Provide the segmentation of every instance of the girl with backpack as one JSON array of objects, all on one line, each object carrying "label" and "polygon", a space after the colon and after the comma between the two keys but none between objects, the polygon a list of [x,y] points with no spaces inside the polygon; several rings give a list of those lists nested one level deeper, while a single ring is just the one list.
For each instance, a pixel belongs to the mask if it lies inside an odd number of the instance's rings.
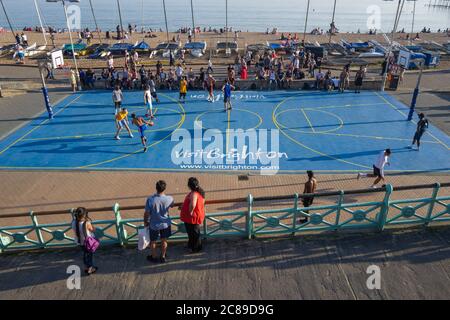
[{"label": "girl with backpack", "polygon": [[85,267],[85,273],[89,275],[95,273],[98,269],[98,267],[94,266],[93,258],[95,250],[97,249],[99,244],[98,240],[94,236],[95,228],[92,224],[92,221],[88,215],[87,209],[81,207],[76,209],[74,216],[74,219],[72,223],[72,228],[76,236],[77,243],[80,245],[83,253],[83,260]]}]

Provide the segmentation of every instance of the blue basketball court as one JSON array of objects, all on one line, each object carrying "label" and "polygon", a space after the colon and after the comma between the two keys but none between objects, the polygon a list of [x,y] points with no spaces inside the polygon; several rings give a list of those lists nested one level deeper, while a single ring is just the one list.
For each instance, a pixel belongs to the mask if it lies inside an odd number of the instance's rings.
[{"label": "blue basketball court", "polygon": [[[198,91],[188,92],[186,104],[178,103],[178,92],[159,92],[160,103],[154,105],[156,116],[155,125],[146,131],[149,149],[145,154],[136,127],[132,127],[135,137],[130,139],[124,129],[118,142],[114,138],[115,133],[114,110],[110,91],[87,91],[67,97],[54,108],[55,118],[49,121],[45,113],[0,141],[0,169],[7,170],[123,170],[228,172],[258,170],[262,163],[251,166],[212,166],[201,163],[181,164],[173,160],[173,151],[180,141],[172,141],[172,135],[183,129],[191,134],[196,142],[203,137],[194,136],[194,121],[200,121],[204,132],[209,128],[223,133],[223,145],[227,152],[234,144],[228,129],[241,129],[246,130],[279,129],[279,137],[279,173],[293,173],[311,170],[326,172],[342,172],[369,171],[380,152],[389,147],[392,151],[391,165],[385,171],[417,172],[450,171],[450,140],[448,136],[432,125],[422,139],[422,146],[419,152],[408,148],[416,129],[416,123],[406,121],[408,108],[387,94],[379,92],[339,93],[271,91],[257,92],[235,92],[232,101],[234,110],[224,113],[222,98],[219,94],[215,103],[207,103],[205,92]],[[143,104],[143,91],[124,92],[124,105],[129,112],[143,116],[146,109]],[[200,142],[200,148],[204,148],[207,142]],[[190,151],[195,153],[195,147]]]}]

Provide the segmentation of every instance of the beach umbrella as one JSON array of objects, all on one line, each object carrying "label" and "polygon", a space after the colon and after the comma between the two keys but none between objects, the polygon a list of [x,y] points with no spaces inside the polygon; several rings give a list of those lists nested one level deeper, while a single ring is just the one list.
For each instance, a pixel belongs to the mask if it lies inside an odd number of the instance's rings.
[{"label": "beach umbrella", "polygon": [[102,43],[101,33],[99,28],[98,25],[96,17],[93,6],[92,1],[93,0],[89,0],[89,2],[90,6],[94,21],[98,35],[100,43]]},{"label": "beach umbrella", "polygon": [[2,7],[3,11],[5,15],[10,28],[14,37],[16,37],[16,36],[15,32],[13,28],[10,20],[4,5],[3,0],[0,0],[0,3]]}]

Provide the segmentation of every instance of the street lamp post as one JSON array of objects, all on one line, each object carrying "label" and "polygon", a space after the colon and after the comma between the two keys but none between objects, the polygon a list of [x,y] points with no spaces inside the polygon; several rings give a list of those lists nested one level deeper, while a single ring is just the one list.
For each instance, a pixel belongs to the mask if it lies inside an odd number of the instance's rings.
[{"label": "street lamp post", "polygon": [[305,43],[306,37],[307,27],[309,14],[310,4],[310,0],[308,0],[307,5],[307,9],[305,23],[304,32],[303,43]]},{"label": "street lamp post", "polygon": [[169,31],[168,27],[167,16],[165,0],[161,1],[163,2],[163,8],[165,20],[166,33],[167,39],[167,44],[169,45],[170,38],[169,35]]},{"label": "street lamp post", "polygon": [[78,66],[76,58],[74,49],[74,45],[72,35],[72,31],[70,27],[67,10],[65,3],[66,1],[70,2],[74,2],[78,3],[80,1],[78,0],[47,0],[47,2],[56,2],[61,1],[64,9],[64,12],[70,40],[71,44],[72,54],[74,65],[75,66],[77,83],[78,91],[82,91],[81,82],[80,80]]},{"label": "street lamp post", "polygon": [[193,29],[192,29],[194,36],[194,42],[196,39],[195,25],[194,14],[193,0],[190,1],[191,5],[191,11],[192,21],[192,25]]},{"label": "street lamp post", "polygon": [[330,33],[329,40],[329,44],[331,44],[332,37],[333,33],[333,28],[335,28],[335,16],[337,0],[334,0],[334,6],[333,11],[332,22],[330,26]]},{"label": "street lamp post", "polygon": [[90,6],[94,21],[98,35],[100,43],[101,44],[102,44],[102,40],[101,33],[100,29],[99,29],[96,17],[93,6],[92,1],[93,0],[89,0],[89,2]]},{"label": "street lamp post", "polygon": [[15,39],[16,35],[16,34],[13,27],[12,26],[11,22],[8,15],[4,5],[3,0],[0,0],[0,3],[3,9],[3,11],[5,15],[10,28],[12,33]]},{"label": "street lamp post", "polygon": [[412,23],[411,30],[410,43],[412,43],[412,38],[414,34],[415,21],[416,7],[416,1],[418,0],[408,0],[406,1],[411,1],[415,2],[413,4],[413,12]]}]

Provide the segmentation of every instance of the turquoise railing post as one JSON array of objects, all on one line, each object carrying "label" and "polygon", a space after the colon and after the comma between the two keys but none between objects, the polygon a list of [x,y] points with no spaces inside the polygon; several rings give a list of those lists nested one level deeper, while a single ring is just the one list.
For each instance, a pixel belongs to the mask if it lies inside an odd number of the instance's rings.
[{"label": "turquoise railing post", "polygon": [[431,197],[429,206],[426,218],[425,226],[428,226],[429,224],[432,220],[432,215],[436,201],[440,188],[440,183],[436,183],[433,189],[432,197]]},{"label": "turquoise railing post", "polygon": [[203,239],[207,239],[208,232],[207,223],[207,218],[206,220],[207,213],[203,222]]},{"label": "turquoise railing post", "polygon": [[344,192],[343,190],[339,190],[340,193],[337,206],[336,209],[336,218],[335,225],[333,230],[336,231],[339,229],[340,216],[343,202],[344,198]]},{"label": "turquoise railing post", "polygon": [[121,246],[125,246],[123,245],[128,242],[127,241],[125,234],[124,236],[123,227],[123,226],[121,222],[122,220],[120,213],[120,205],[117,203],[115,203],[113,207],[113,210],[115,215],[115,219],[116,231],[117,237]]},{"label": "turquoise railing post", "polygon": [[45,245],[41,230],[40,231],[39,225],[37,219],[37,217],[35,216],[33,211],[30,211],[30,217],[32,221],[33,226],[33,230],[34,228],[36,234],[37,240],[39,243],[39,247],[43,248]]},{"label": "turquoise railing post", "polygon": [[293,236],[295,236],[296,233],[297,221],[298,205],[299,195],[297,192],[294,196],[294,200],[293,215],[293,232],[290,234]]},{"label": "turquoise railing post", "polygon": [[386,191],[381,208],[378,219],[378,229],[381,233],[384,229],[389,211],[390,203],[390,197],[393,191],[393,187],[391,184],[387,184],[389,185],[386,185]]},{"label": "turquoise railing post", "polygon": [[253,218],[252,213],[253,201],[253,197],[250,193],[247,198],[247,202],[248,208],[246,218],[246,225],[247,237],[249,240],[252,239],[253,235]]}]

